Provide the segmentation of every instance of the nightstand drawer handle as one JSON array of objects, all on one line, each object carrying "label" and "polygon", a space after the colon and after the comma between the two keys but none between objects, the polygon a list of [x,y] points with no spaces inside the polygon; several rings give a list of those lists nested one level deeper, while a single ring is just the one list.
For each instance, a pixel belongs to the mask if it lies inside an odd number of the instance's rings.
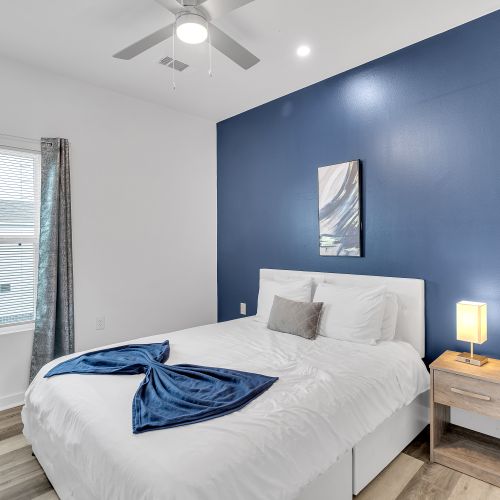
[{"label": "nightstand drawer handle", "polygon": [[451,387],[451,391],[455,393],[474,398],[486,401],[490,401],[491,397],[474,393],[462,390],[457,388]]}]

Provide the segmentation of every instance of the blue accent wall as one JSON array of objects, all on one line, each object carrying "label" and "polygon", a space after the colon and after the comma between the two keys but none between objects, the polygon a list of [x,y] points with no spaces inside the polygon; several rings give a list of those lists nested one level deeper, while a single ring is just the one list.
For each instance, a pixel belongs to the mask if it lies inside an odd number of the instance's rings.
[{"label": "blue accent wall", "polygon": [[[462,299],[488,302],[489,340],[482,346],[477,346],[476,351],[500,357],[500,11],[484,17],[219,123],[217,128],[218,152],[218,304],[220,321],[239,317],[239,302],[247,302],[248,314],[255,314],[259,271],[261,267],[421,278],[426,281],[427,358],[433,359],[446,349],[467,349],[467,344],[455,340],[455,303]],[[363,167],[364,257],[320,257],[318,243],[317,198],[317,167],[360,158]]]}]

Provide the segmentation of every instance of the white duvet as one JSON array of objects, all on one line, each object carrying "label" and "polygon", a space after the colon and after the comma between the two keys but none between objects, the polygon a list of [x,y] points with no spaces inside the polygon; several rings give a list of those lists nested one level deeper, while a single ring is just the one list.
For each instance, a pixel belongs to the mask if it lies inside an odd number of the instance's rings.
[{"label": "white duvet", "polygon": [[41,376],[64,357],[45,366],[28,389],[23,413],[24,433],[43,462],[49,478],[57,476],[63,498],[91,499],[234,500],[293,499],[308,484],[333,465],[340,456],[391,415],[429,387],[429,376],[416,350],[407,343],[393,341],[374,346],[338,341],[322,337],[312,341],[270,330],[251,317],[137,340],[132,343],[159,342],[169,338],[171,351],[167,364],[188,363],[237,369],[280,377],[269,390],[238,412],[208,421],[186,426],[133,435],[131,429],[131,404],[142,375],[124,376],[100,375],[67,375],[46,379]]}]

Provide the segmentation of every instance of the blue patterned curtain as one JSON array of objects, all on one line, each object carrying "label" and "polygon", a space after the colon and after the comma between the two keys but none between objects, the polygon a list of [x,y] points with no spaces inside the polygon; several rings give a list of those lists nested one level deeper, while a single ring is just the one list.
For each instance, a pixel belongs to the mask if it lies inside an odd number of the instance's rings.
[{"label": "blue patterned curtain", "polygon": [[41,194],[38,281],[35,326],[31,366],[30,380],[34,377],[42,366],[54,358],[74,352],[73,274],[71,220],[69,145],[68,140],[57,138],[42,138],[41,143]]}]

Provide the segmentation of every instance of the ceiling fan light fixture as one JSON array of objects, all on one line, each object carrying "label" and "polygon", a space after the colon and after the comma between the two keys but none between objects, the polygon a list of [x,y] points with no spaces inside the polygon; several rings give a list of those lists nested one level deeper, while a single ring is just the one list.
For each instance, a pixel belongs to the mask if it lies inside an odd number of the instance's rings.
[{"label": "ceiling fan light fixture", "polygon": [[207,22],[201,15],[193,13],[183,13],[177,18],[176,25],[176,34],[179,39],[185,43],[192,44],[200,44],[207,40],[208,35]]},{"label": "ceiling fan light fixture", "polygon": [[307,45],[302,45],[298,47],[296,51],[297,56],[304,58],[310,55],[311,51],[311,48]]}]

